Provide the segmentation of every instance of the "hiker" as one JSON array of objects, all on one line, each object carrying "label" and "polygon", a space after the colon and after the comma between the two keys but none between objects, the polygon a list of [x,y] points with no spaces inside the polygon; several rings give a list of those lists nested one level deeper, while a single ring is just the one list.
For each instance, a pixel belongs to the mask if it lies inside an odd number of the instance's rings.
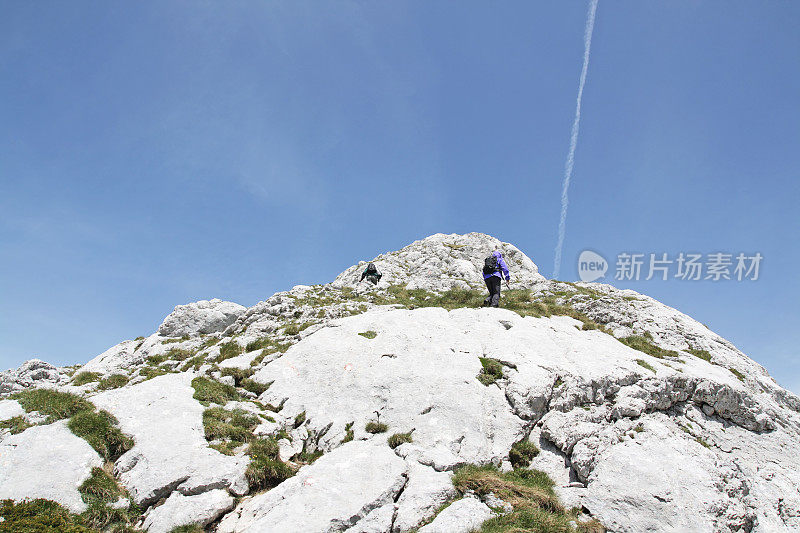
[{"label": "hiker", "polygon": [[483,274],[486,285],[490,295],[483,301],[483,307],[499,307],[502,277],[505,277],[507,284],[510,279],[510,275],[509,270],[499,251],[494,251],[491,256],[485,259],[483,270]]},{"label": "hiker", "polygon": [[372,283],[373,285],[377,285],[383,275],[378,271],[378,270],[374,263],[369,263],[367,267],[360,278],[359,283],[365,279],[366,276],[367,281]]}]

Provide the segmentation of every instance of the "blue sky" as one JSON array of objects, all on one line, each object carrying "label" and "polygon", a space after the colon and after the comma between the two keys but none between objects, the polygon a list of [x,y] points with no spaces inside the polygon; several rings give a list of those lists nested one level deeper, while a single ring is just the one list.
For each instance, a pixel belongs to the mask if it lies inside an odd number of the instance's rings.
[{"label": "blue sky", "polygon": [[[326,282],[351,264],[436,232],[487,232],[519,246],[548,274],[552,274],[561,185],[582,57],[586,2],[154,2],[5,2],[0,20],[0,368],[14,367],[33,355],[58,364],[83,362],[121,340],[151,333],[176,304],[215,297],[250,305],[294,284]],[[588,247],[612,259],[619,252],[762,252],[764,260],[758,282],[616,282],[658,298],[708,324],[770,370],[779,382],[800,393],[800,365],[795,334],[800,318],[798,272],[800,136],[800,6],[795,2],[599,1],[572,185],[561,278],[576,279],[576,255]]]}]

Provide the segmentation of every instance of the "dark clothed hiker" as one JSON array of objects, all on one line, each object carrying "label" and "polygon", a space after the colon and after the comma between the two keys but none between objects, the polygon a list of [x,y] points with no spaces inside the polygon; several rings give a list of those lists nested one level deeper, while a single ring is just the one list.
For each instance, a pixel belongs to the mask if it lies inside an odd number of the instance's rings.
[{"label": "dark clothed hiker", "polygon": [[365,278],[374,285],[377,285],[383,275],[378,271],[378,270],[374,263],[369,263],[367,267],[360,278],[359,282],[363,281]]},{"label": "dark clothed hiker", "polygon": [[490,295],[483,301],[483,306],[499,307],[501,288],[501,284],[503,276],[507,282],[511,279],[508,267],[499,251],[495,251],[492,255],[486,258],[483,270],[483,274],[486,285]]}]

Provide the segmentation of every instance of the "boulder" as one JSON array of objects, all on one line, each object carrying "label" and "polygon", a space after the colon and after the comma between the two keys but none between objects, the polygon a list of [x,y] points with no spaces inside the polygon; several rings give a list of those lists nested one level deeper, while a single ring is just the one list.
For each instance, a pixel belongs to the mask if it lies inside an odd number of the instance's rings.
[{"label": "boulder", "polygon": [[58,368],[44,361],[37,359],[32,359],[24,362],[19,368],[0,372],[0,395],[5,395],[9,394],[33,387],[52,386],[67,381],[67,379]]},{"label": "boulder", "polygon": [[466,497],[456,501],[440,512],[434,520],[430,524],[426,525],[419,529],[419,533],[470,533],[478,529],[487,520],[495,516],[495,513],[486,505],[476,498],[470,497]]},{"label": "boulder", "polygon": [[148,512],[142,527],[150,533],[168,533],[179,526],[194,524],[204,527],[215,520],[221,515],[233,508],[235,499],[222,489],[215,489],[193,496],[186,496],[174,491],[161,506],[155,507]]},{"label": "boulder", "polygon": [[229,326],[247,309],[243,306],[232,302],[215,299],[210,300],[204,300],[184,305],[178,305],[164,320],[157,330],[159,335],[169,337],[194,336],[224,331]]},{"label": "boulder", "polygon": [[311,465],[303,467],[295,476],[268,491],[243,500],[234,510],[223,518],[217,529],[217,533],[254,533],[264,531],[275,533],[320,533],[332,531],[343,531],[356,525],[374,510],[392,503],[406,482],[404,461],[397,457],[383,442],[353,441],[341,446],[329,454],[324,455]]}]

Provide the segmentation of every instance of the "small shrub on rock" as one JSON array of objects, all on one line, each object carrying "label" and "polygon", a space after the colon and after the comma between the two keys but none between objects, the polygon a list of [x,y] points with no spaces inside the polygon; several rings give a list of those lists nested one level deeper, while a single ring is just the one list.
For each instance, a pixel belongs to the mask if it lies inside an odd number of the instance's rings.
[{"label": "small shrub on rock", "polygon": [[502,364],[498,359],[483,357],[479,357],[482,366],[482,370],[477,377],[480,382],[486,386],[490,385],[503,377],[503,371]]},{"label": "small shrub on rock", "polygon": [[370,421],[366,424],[365,429],[368,433],[374,434],[385,433],[388,429],[388,425],[384,423]]},{"label": "small shrub on rock", "polygon": [[234,447],[249,441],[253,438],[252,430],[258,425],[259,421],[258,417],[242,409],[226,410],[220,407],[213,407],[204,411],[203,416],[203,422],[206,439],[210,441],[216,440],[229,441]]},{"label": "small shrub on rock", "polygon": [[269,388],[271,384],[271,382],[267,384],[263,384],[252,379],[248,378],[241,381],[241,387],[248,391],[253,393],[259,396]]}]

